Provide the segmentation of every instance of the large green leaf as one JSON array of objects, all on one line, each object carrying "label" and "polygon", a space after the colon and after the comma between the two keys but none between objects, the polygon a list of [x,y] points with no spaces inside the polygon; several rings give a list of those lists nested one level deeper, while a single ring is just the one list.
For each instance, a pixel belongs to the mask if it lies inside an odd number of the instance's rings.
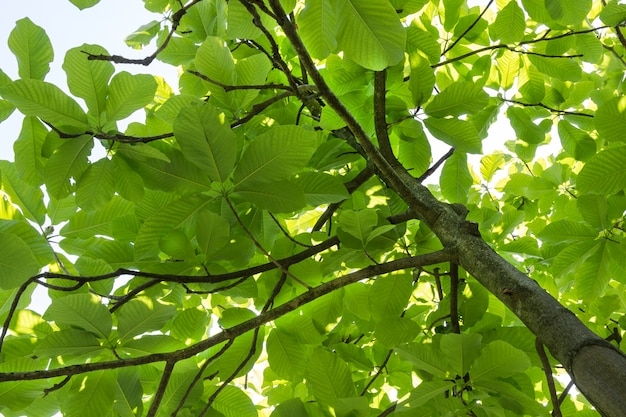
[{"label": "large green leaf", "polygon": [[69,357],[83,356],[95,354],[104,349],[103,348],[95,335],[87,331],[70,328],[53,332],[44,338],[35,349],[36,354],[46,357],[53,358],[59,356],[63,356],[66,360]]},{"label": "large green leaf", "polygon": [[520,7],[516,1],[511,1],[503,8],[498,13],[495,21],[491,26],[503,44],[510,44],[521,42],[525,29],[525,19],[524,12]]},{"label": "large green leaf", "polygon": [[74,238],[87,239],[96,235],[113,236],[112,227],[112,222],[117,219],[121,218],[132,213],[135,208],[133,204],[117,196],[113,196],[107,204],[96,209],[92,210],[82,210],[76,213],[76,208],[72,201],[66,201],[67,206],[62,209],[72,213],[74,215],[69,215],[69,223],[65,224],[59,233],[65,237]]},{"label": "large green leaf", "polygon": [[152,216],[146,219],[139,230],[135,245],[136,258],[139,259],[144,256],[157,256],[158,252],[159,241],[173,231],[184,226],[195,226],[194,220],[196,215],[200,212],[204,210],[211,201],[211,198],[199,195],[195,195],[182,198],[171,203]]},{"label": "large green leaf", "polygon": [[8,40],[8,46],[16,57],[18,62],[18,73],[22,79],[30,79],[43,80],[50,69],[49,63],[53,60],[54,55],[51,43],[44,29],[34,24],[30,19],[26,17],[17,21],[15,27],[11,33]]},{"label": "large green leaf", "polygon": [[22,123],[22,127],[19,136],[13,145],[15,162],[15,166],[21,179],[32,186],[40,186],[43,182],[43,176],[45,160],[41,152],[41,148],[48,132],[41,122],[34,117],[25,117]]},{"label": "large green leaf", "polygon": [[616,26],[625,21],[626,19],[626,4],[618,4],[618,0],[611,0],[605,4],[599,16],[602,21],[607,25],[612,26]]},{"label": "large green leaf", "polygon": [[358,211],[348,210],[343,210],[339,219],[341,231],[345,232],[358,240],[360,244],[360,247],[365,247],[370,233],[377,223],[378,219],[376,212],[372,208]]},{"label": "large green leaf", "polygon": [[54,197],[58,199],[64,198],[72,191],[73,187],[72,182],[76,182],[83,174],[88,167],[88,158],[93,147],[93,141],[91,137],[85,136],[68,140],[52,154],[45,166],[44,173],[44,179],[47,187],[47,191]]},{"label": "large green leaf", "polygon": [[626,156],[626,146],[622,146],[604,150],[598,153],[587,162],[579,174],[576,182],[578,190],[582,193],[593,193],[610,194],[622,190],[626,188],[626,166],[624,163]]},{"label": "large green leaf", "polygon": [[549,224],[537,235],[542,241],[550,243],[560,243],[564,242],[595,239],[599,234],[592,228],[584,224],[568,220],[559,220]]},{"label": "large green leaf", "polygon": [[450,203],[466,203],[469,191],[473,182],[467,163],[467,154],[455,152],[451,157],[446,160],[442,169],[440,180],[441,193]]},{"label": "large green leaf", "polygon": [[0,245],[3,249],[3,255],[0,259],[0,289],[7,289],[16,288],[22,284],[29,278],[37,273],[39,269],[38,263],[34,257],[32,251],[29,247],[21,238],[9,233],[0,233]]},{"label": "large green leaf", "polygon": [[500,378],[506,378],[511,376],[518,372],[525,372],[530,366],[530,361],[527,355],[522,351],[501,340],[497,340],[490,343],[481,350],[481,354],[475,361],[471,367],[470,375],[473,381],[479,381]]},{"label": "large green leaf", "polygon": [[77,103],[60,89],[54,85],[39,80],[27,79],[17,80],[0,88],[0,95],[13,104],[25,115],[37,117],[60,128],[65,125],[85,130],[88,130],[88,123],[86,114]]},{"label": "large green leaf", "polygon": [[517,134],[518,138],[528,143],[536,144],[544,141],[545,133],[541,127],[534,123],[527,111],[525,109],[516,107],[509,107],[507,110],[507,115],[509,118],[511,125]]},{"label": "large green leaf", "polygon": [[558,124],[558,131],[560,140],[564,150],[577,160],[586,161],[594,155],[596,154],[596,143],[588,133],[575,127],[565,120],[560,120]]},{"label": "large green leaf", "polygon": [[431,97],[435,82],[435,77],[434,72],[427,59],[421,54],[415,51],[409,55],[411,71],[409,81],[408,87],[412,97],[413,103],[416,107],[421,105]]},{"label": "large green leaf", "polygon": [[216,254],[229,242],[230,234],[230,225],[226,219],[210,211],[206,210],[199,213],[197,217],[196,236],[200,250],[206,255],[209,256]]},{"label": "large green leaf", "polygon": [[307,205],[316,206],[343,201],[349,197],[348,191],[341,180],[337,177],[325,173],[309,172],[302,172],[294,182],[303,190]]},{"label": "large green leaf", "polygon": [[444,334],[441,338],[440,343],[440,347],[445,356],[446,360],[454,372],[459,376],[463,376],[469,371],[470,367],[481,353],[481,344],[482,336],[476,333],[466,334]]},{"label": "large green leaf", "polygon": [[475,128],[470,122],[457,119],[445,119],[431,117],[424,119],[424,123],[431,134],[437,138],[450,145],[460,152],[469,153],[480,153],[482,146],[481,140]]},{"label": "large green leaf", "polygon": [[219,113],[210,105],[194,106],[182,109],[174,124],[174,132],[186,159],[190,161],[206,172],[212,181],[224,183],[234,167],[237,150],[237,140],[235,135],[231,130],[223,115]]},{"label": "large green leaf", "polygon": [[416,338],[421,331],[421,326],[411,319],[404,317],[387,317],[377,323],[375,329],[375,335],[378,341],[389,348],[393,348],[402,344],[410,342]]},{"label": "large green leaf", "polygon": [[106,339],[112,331],[112,317],[105,305],[100,302],[99,298],[91,294],[71,294],[60,298],[54,299],[44,314],[46,320],[54,321],[57,325],[64,326],[69,326],[82,329],[89,332],[102,339]]},{"label": "large green leaf", "polygon": [[370,289],[369,296],[369,304],[372,316],[377,321],[381,320],[386,317],[399,317],[402,312],[406,307],[412,290],[412,279],[410,275],[406,274],[395,274],[378,277]]},{"label": "large green leaf", "polygon": [[94,60],[88,60],[85,52],[95,55],[108,55],[108,52],[103,48],[97,45],[93,45],[83,44],[82,46],[71,49],[67,52],[63,64],[63,68],[67,76],[67,82],[71,93],[84,99],[90,113],[98,119],[105,109],[109,79],[115,71],[112,63],[106,61]]},{"label": "large green leaf", "polygon": [[573,58],[559,57],[548,57],[533,55],[529,55],[528,58],[533,65],[541,72],[547,75],[561,80],[565,80],[575,82],[581,79],[582,70],[580,65]]},{"label": "large green leaf", "polygon": [[121,120],[129,116],[133,113],[149,104],[154,98],[157,87],[157,83],[153,76],[145,74],[138,74],[132,75],[127,72],[120,72],[113,77],[109,86],[108,97],[105,106],[105,111],[108,122]]},{"label": "large green leaf", "polygon": [[61,404],[61,410],[64,416],[71,417],[103,417],[111,415],[116,386],[116,371],[95,371],[72,379],[72,388]]},{"label": "large green leaf", "polygon": [[300,35],[312,56],[320,60],[325,58],[337,49],[337,33],[336,14],[331,0],[311,0],[306,2],[304,9],[298,14],[297,19]]},{"label": "large green leaf", "polygon": [[331,406],[335,405],[340,398],[346,398],[355,396],[355,390],[350,370],[345,362],[336,354],[321,348],[314,351],[308,362],[306,370],[306,378],[312,387],[315,398],[320,402]]},{"label": "large green leaf", "polygon": [[373,2],[368,0],[346,0],[335,4],[339,30],[338,37],[339,49],[343,50],[346,56],[366,68],[379,71],[396,64],[403,59],[406,40],[406,32],[393,7],[386,1]]},{"label": "large green leaf", "polygon": [[252,141],[242,156],[234,172],[234,182],[236,188],[251,189],[259,184],[284,180],[295,174],[304,167],[312,155],[317,144],[317,135],[313,132],[297,126],[274,126],[272,130],[259,136]]},{"label": "large green leaf", "polygon": [[457,117],[463,114],[473,114],[482,110],[486,107],[488,100],[488,95],[480,86],[474,83],[466,82],[458,82],[450,85],[439,94],[435,96],[431,102],[426,106],[424,110],[429,116],[436,117],[441,117],[452,116]]},{"label": "large green leaf", "polygon": [[302,378],[306,365],[306,358],[305,347],[298,343],[297,339],[292,336],[283,330],[277,328],[271,331],[266,342],[266,348],[268,356],[268,360],[271,368],[277,375],[294,382]]},{"label": "large green leaf", "polygon": [[127,340],[144,333],[159,330],[174,314],[176,310],[174,306],[162,304],[156,301],[146,297],[138,297],[126,303],[120,308],[116,314],[118,322],[117,327],[120,339]]},{"label": "large green leaf", "polygon": [[251,187],[238,187],[236,195],[250,202],[259,208],[278,213],[285,212],[293,212],[305,206],[306,202],[304,193],[301,188],[292,182],[286,181],[280,181],[258,184]]},{"label": "large green leaf", "polygon": [[249,396],[239,388],[232,386],[228,386],[216,397],[213,407],[226,417],[258,417],[258,412]]},{"label": "large green leaf", "polygon": [[595,115],[594,120],[595,125],[598,132],[601,136],[608,141],[615,141],[626,142],[626,138],[624,136],[624,131],[626,128],[626,97],[616,97],[600,105]]},{"label": "large green leaf", "polygon": [[89,209],[100,207],[108,203],[115,192],[115,186],[116,180],[115,176],[114,165],[108,158],[104,158],[92,164],[91,164],[80,178],[76,192],[76,202],[79,207]]}]

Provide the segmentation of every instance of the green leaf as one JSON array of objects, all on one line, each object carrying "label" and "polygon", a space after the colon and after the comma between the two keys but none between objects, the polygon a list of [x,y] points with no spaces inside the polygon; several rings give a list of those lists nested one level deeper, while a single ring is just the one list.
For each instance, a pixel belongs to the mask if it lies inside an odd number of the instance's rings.
[{"label": "green leaf", "polygon": [[275,181],[277,182],[262,183],[249,188],[245,186],[237,188],[236,195],[262,209],[278,213],[283,213],[292,212],[302,208],[306,205],[305,196],[301,188],[289,181]]},{"label": "green leaf", "polygon": [[528,58],[533,65],[541,72],[549,76],[562,80],[575,82],[581,79],[582,70],[580,65],[572,58],[560,57],[546,57],[534,55],[528,55]]},{"label": "green leaf", "polygon": [[193,106],[182,109],[174,124],[174,133],[185,157],[190,161],[206,172],[212,181],[224,182],[233,169],[237,152],[237,138],[226,121],[224,115],[219,113],[216,109],[207,104],[202,106]]},{"label": "green leaf", "polygon": [[475,128],[470,122],[457,119],[443,119],[432,117],[428,117],[423,121],[427,128],[433,136],[454,147],[457,151],[465,153],[480,153],[482,146],[481,140]]},{"label": "green leaf", "polygon": [[458,82],[450,85],[439,94],[435,96],[431,102],[425,107],[424,111],[430,116],[439,118],[449,116],[457,117],[463,114],[474,114],[485,108],[488,102],[488,95],[480,86],[474,83],[466,82]]},{"label": "green leaf", "polygon": [[172,37],[164,50],[158,54],[157,58],[161,61],[165,63],[177,66],[187,64],[195,58],[197,51],[197,47],[191,39],[186,38]]},{"label": "green leaf", "polygon": [[411,396],[405,403],[410,407],[419,407],[431,401],[436,397],[440,396],[454,387],[454,382],[434,380],[434,381],[423,382],[418,385],[418,387],[411,391]]},{"label": "green leaf", "polygon": [[411,341],[415,339],[421,331],[421,326],[410,319],[405,317],[387,317],[377,323],[375,329],[375,335],[378,341],[387,347],[392,348]]},{"label": "green leaf", "polygon": [[0,94],[18,108],[24,115],[37,117],[60,128],[66,125],[85,130],[89,129],[86,115],[80,106],[72,99],[64,93],[56,86],[39,80],[27,79],[15,81],[0,88]]},{"label": "green leaf", "polygon": [[205,196],[195,195],[178,199],[164,207],[153,215],[147,218],[141,226],[135,244],[135,252],[138,260],[145,256],[154,256],[158,255],[158,251],[159,241],[173,231],[179,228],[188,227],[194,225],[195,216],[199,213],[205,210],[211,199]]},{"label": "green leaf", "polygon": [[498,378],[507,378],[519,372],[525,372],[530,366],[530,361],[527,355],[522,351],[501,340],[496,340],[483,347],[480,355],[475,361],[471,367],[470,374],[473,381],[481,381]]},{"label": "green leaf", "polygon": [[591,194],[579,195],[576,201],[577,209],[585,220],[586,221],[593,226],[602,229],[606,229],[610,227],[608,216],[608,212],[609,206],[605,195]]},{"label": "green leaf", "polygon": [[78,138],[71,139],[66,142],[54,152],[46,164],[44,170],[44,178],[48,191],[54,198],[61,199],[67,196],[73,189],[72,182],[78,180],[88,168],[88,158],[93,147],[93,139],[85,135]]},{"label": "green leaf", "polygon": [[95,417],[105,417],[110,415],[113,408],[113,402],[115,397],[116,377],[116,371],[95,371],[72,379],[72,388],[64,398],[61,404],[61,411],[65,417],[82,417],[86,416]]},{"label": "green leaf", "polygon": [[605,25],[612,26],[616,26],[620,24],[626,20],[626,4],[618,4],[617,0],[612,0],[603,6],[599,16],[602,21]]},{"label": "green leaf", "polygon": [[531,144],[537,144],[543,142],[546,134],[542,128],[534,123],[526,110],[518,107],[509,107],[507,110],[507,115],[511,124],[519,139]]},{"label": "green leaf", "polygon": [[118,310],[116,314],[118,322],[117,329],[121,340],[128,340],[148,332],[160,330],[166,322],[171,319],[176,311],[174,306],[162,304],[148,297],[138,297],[126,303]]},{"label": "green leaf", "polygon": [[361,247],[365,247],[370,233],[376,225],[378,221],[378,217],[376,213],[373,209],[367,209],[358,211],[348,210],[342,211],[339,221],[341,230],[349,234],[355,238],[361,243]]},{"label": "green leaf", "polygon": [[43,193],[40,188],[31,186],[20,179],[18,176],[14,165],[6,161],[0,161],[0,180],[1,188],[9,197],[12,203],[16,204],[21,210],[26,217],[40,225],[44,225],[46,211],[43,200]]},{"label": "green leaf", "polygon": [[54,299],[44,314],[44,319],[52,321],[61,326],[70,326],[79,328],[92,333],[99,338],[106,339],[111,332],[112,326],[112,320],[111,315],[105,305],[101,303],[98,297],[90,294],[71,294],[64,297]]},{"label": "green leaf", "polygon": [[621,146],[608,149],[599,152],[588,161],[580,172],[576,181],[577,189],[582,193],[592,193],[611,194],[626,188],[626,165],[623,164],[626,157],[626,146]]},{"label": "green leaf", "polygon": [[0,259],[0,287],[2,289],[9,289],[16,288],[23,284],[27,279],[34,275],[39,271],[39,267],[38,263],[34,257],[32,251],[24,241],[15,235],[8,233],[0,233],[0,245],[3,249],[3,255]]},{"label": "green leaf", "polygon": [[340,398],[346,398],[355,396],[355,390],[350,370],[345,362],[336,354],[321,348],[314,351],[308,362],[306,370],[306,378],[313,390],[313,393],[317,401],[331,406],[335,405]]},{"label": "green leaf", "polygon": [[[132,214],[135,208],[134,205],[117,196],[113,196],[106,205],[90,211],[82,210],[70,216],[69,223],[64,225],[60,232],[61,235],[71,238],[76,238],[87,239],[96,235],[113,236],[112,227],[112,222],[116,219],[122,218],[127,215]],[[73,201],[68,200],[65,204],[64,210],[75,212],[76,210]]]},{"label": "green leaf", "polygon": [[82,330],[69,328],[54,332],[46,336],[38,345],[35,350],[36,354],[46,357],[53,358],[60,356],[67,358],[71,357],[95,355],[104,349],[96,337],[92,333]]},{"label": "green leaf", "polygon": [[466,203],[469,191],[472,185],[473,180],[468,168],[467,159],[467,155],[463,153],[454,152],[452,156],[446,160],[441,172],[440,180],[441,194],[451,203]]},{"label": "green leaf", "polygon": [[343,182],[337,177],[325,173],[317,172],[302,172],[294,181],[303,191],[305,195],[306,203],[311,206],[316,206],[343,201],[350,196]]},{"label": "green leaf", "polygon": [[346,57],[351,59],[360,65],[368,69],[379,71],[396,64],[404,58],[406,35],[405,30],[393,7],[387,1],[375,2],[364,0],[346,0],[335,5],[339,30],[338,37],[339,49],[343,50]]},{"label": "green leaf", "polygon": [[520,42],[524,34],[525,26],[525,18],[524,13],[516,1],[510,1],[507,5],[498,12],[495,21],[491,26],[503,44],[512,44]]},{"label": "green leaf", "polygon": [[378,277],[370,288],[369,297],[369,305],[373,319],[377,321],[382,320],[387,317],[399,317],[402,312],[406,307],[413,288],[411,275],[405,274],[393,274],[390,275]]},{"label": "green leaf", "polygon": [[313,132],[297,126],[275,126],[269,131],[259,136],[253,140],[243,154],[234,172],[235,189],[243,188],[250,189],[260,184],[284,180],[296,173],[304,167],[312,155],[317,144],[317,135]]},{"label": "green leaf", "polygon": [[427,101],[431,97],[435,82],[435,77],[434,72],[426,58],[419,53],[414,52],[409,55],[411,71],[409,81],[408,87],[412,97],[414,106],[418,107]]},{"label": "green leaf", "polygon": [[8,39],[8,46],[17,59],[18,65],[18,73],[22,79],[30,79],[43,80],[50,69],[49,65],[54,56],[51,43],[44,29],[34,24],[30,19],[26,17],[17,21],[15,27],[11,32]]},{"label": "green leaf", "polygon": [[157,87],[157,83],[153,76],[145,74],[138,74],[132,75],[127,72],[120,72],[113,77],[109,86],[109,95],[105,107],[105,111],[108,122],[120,120],[124,119],[136,111],[148,105],[154,98]]},{"label": "green leaf", "polygon": [[302,40],[313,57],[322,60],[332,53],[337,49],[337,18],[331,0],[311,0],[306,2],[304,9],[298,14],[296,19]]},{"label": "green leaf", "polygon": [[205,210],[197,214],[197,223],[196,236],[200,249],[207,257],[216,254],[229,242],[230,234],[230,225],[226,219],[208,210]]},{"label": "green leaf", "polygon": [[577,160],[586,161],[596,154],[596,144],[589,134],[582,130],[578,129],[565,120],[560,120],[558,123],[558,133],[563,149]]},{"label": "green leaf", "polygon": [[559,243],[571,241],[588,240],[597,238],[598,234],[595,230],[584,224],[568,220],[559,220],[549,224],[537,235],[541,240],[548,243]]},{"label": "green leaf", "polygon": [[623,252],[618,248],[616,243],[605,240],[599,240],[589,251],[583,262],[576,268],[574,278],[574,287],[577,295],[580,299],[587,300],[592,300],[603,296],[611,277],[623,271],[616,271],[614,257],[610,254],[613,247],[616,252],[620,253],[619,257],[623,257]]},{"label": "green leaf", "polygon": [[71,3],[81,10],[83,10],[92,7],[100,2],[100,0],[70,0]]},{"label": "green leaf", "polygon": [[455,334],[451,333],[442,335],[440,343],[440,347],[448,364],[455,373],[460,376],[464,376],[469,370],[471,366],[481,353],[481,346],[482,336],[476,333],[466,334]]},{"label": "green leaf", "polygon": [[67,82],[71,93],[76,96],[83,98],[89,110],[89,113],[99,119],[105,108],[109,80],[115,71],[112,63],[106,61],[96,60],[88,60],[85,52],[94,55],[108,55],[108,52],[103,48],[97,45],[82,44],[82,46],[71,49],[66,53],[63,68],[67,76]]},{"label": "green leaf", "polygon": [[226,417],[258,417],[258,412],[249,396],[239,388],[232,386],[226,386],[216,398],[213,405],[214,408]]},{"label": "green leaf", "polygon": [[616,97],[601,104],[595,114],[594,121],[595,125],[598,132],[601,136],[608,141],[615,141],[626,142],[626,138],[624,136],[624,129],[626,129],[626,97]]},{"label": "green leaf", "polygon": [[304,374],[306,363],[306,356],[304,346],[298,343],[297,339],[281,329],[276,328],[271,331],[266,342],[266,348],[271,369],[278,375],[288,380],[295,382],[300,380]]},{"label": "green leaf", "polygon": [[[154,20],[150,22],[143,25],[138,28],[124,39],[125,43],[130,47],[134,49],[141,49],[150,43],[158,33],[161,27],[161,22]],[[161,57],[161,53],[158,56],[159,60]]]},{"label": "green leaf", "polygon": [[104,158],[92,164],[91,164],[80,178],[76,192],[76,202],[79,207],[87,209],[91,209],[103,206],[110,201],[115,192],[115,185],[116,181],[114,168],[114,164],[108,158]]},{"label": "green leaf", "polygon": [[[207,327],[210,326],[211,316],[204,310],[193,308],[188,308],[177,314],[172,324],[170,332],[172,336],[189,343],[189,341],[200,341],[207,332]],[[170,315],[170,318],[173,314],[173,310]]]},{"label": "green leaf", "polygon": [[309,414],[307,412],[301,399],[297,397],[295,397],[282,402],[274,409],[270,415],[270,417],[309,417]]},{"label": "green leaf", "polygon": [[516,387],[501,380],[493,379],[482,379],[475,382],[475,386],[502,399],[501,401],[506,404],[511,408],[519,410],[524,410],[524,413],[529,413],[534,416],[543,417],[548,417],[551,415],[547,408],[528,395],[521,391]]}]

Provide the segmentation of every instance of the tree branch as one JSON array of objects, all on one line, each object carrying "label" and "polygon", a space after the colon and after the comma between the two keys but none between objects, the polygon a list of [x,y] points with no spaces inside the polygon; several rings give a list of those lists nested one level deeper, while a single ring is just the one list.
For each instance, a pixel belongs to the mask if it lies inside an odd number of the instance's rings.
[{"label": "tree branch", "polygon": [[439,251],[417,256],[403,258],[372,266],[344,275],[315,287],[283,304],[253,318],[216,334],[191,346],[176,351],[152,354],[139,357],[120,360],[80,364],[45,370],[26,372],[8,372],[0,373],[0,382],[34,380],[81,374],[98,370],[115,369],[158,362],[177,361],[189,358],[223,342],[237,337],[255,328],[275,320],[317,299],[338,289],[365,279],[399,270],[424,266],[449,261],[452,254],[451,250],[444,249]]},{"label": "tree branch", "polygon": [[542,364],[542,368],[545,374],[547,383],[549,389],[551,401],[553,406],[553,411],[552,416],[557,417],[562,417],[562,414],[560,410],[560,403],[556,391],[554,380],[551,369],[551,366],[543,345],[537,337],[535,340],[535,347]]}]

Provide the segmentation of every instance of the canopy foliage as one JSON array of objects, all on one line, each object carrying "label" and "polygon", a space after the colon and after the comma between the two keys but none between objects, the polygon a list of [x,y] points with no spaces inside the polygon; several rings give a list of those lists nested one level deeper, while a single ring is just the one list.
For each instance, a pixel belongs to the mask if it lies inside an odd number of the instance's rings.
[{"label": "canopy foliage", "polygon": [[[135,416],[429,416],[433,415],[506,416],[591,415],[618,415],[581,382],[580,389],[592,400],[572,393],[561,367],[577,378],[574,357],[587,341],[565,326],[560,334],[550,327],[565,310],[542,311],[530,285],[553,297],[598,336],[618,347],[626,328],[626,194],[626,100],[624,90],[626,6],[615,1],[501,0],[475,3],[464,0],[143,0],[156,17],[126,38],[128,47],[147,50],[145,59],[127,59],[122,53],[86,43],[63,53],[68,86],[45,82],[54,53],[44,28],[27,19],[19,20],[7,41],[18,62],[19,79],[13,80],[0,70],[0,121],[17,111],[24,115],[21,133],[14,143],[14,162],[1,161],[0,255],[0,412],[5,416]],[[159,75],[133,74],[133,65],[150,65],[155,59],[179,68],[178,86],[171,86]],[[46,287],[51,302],[42,316],[29,308],[35,287]],[[79,9],[94,6],[99,0],[71,0]],[[512,267],[508,270],[493,260],[496,252]]]}]

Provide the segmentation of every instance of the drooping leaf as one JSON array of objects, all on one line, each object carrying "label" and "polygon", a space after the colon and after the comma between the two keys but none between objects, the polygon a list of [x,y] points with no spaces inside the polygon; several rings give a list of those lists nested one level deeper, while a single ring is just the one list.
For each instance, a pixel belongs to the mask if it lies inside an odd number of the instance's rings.
[{"label": "drooping leaf", "polygon": [[0,180],[1,188],[9,197],[14,204],[18,205],[26,217],[40,225],[44,225],[46,210],[43,201],[43,194],[40,188],[34,187],[21,180],[18,176],[14,165],[6,161],[0,161]]},{"label": "drooping leaf", "polygon": [[450,203],[465,203],[467,199],[473,180],[469,171],[467,163],[467,155],[463,153],[455,152],[452,156],[445,161],[440,178],[440,185],[442,194]]},{"label": "drooping leaf", "polygon": [[141,49],[150,43],[158,33],[161,27],[161,22],[154,20],[150,22],[142,25],[129,35],[124,40],[126,44],[130,47],[134,49]]},{"label": "drooping leaf", "polygon": [[406,37],[405,31],[393,7],[387,2],[372,2],[365,0],[346,0],[335,5],[337,16],[337,24],[339,28],[338,37],[339,49],[343,50],[346,56],[364,67],[372,70],[379,71],[389,66],[397,64],[404,56]]},{"label": "drooping leaf", "polygon": [[51,43],[44,29],[34,24],[30,19],[26,17],[17,21],[15,26],[8,39],[8,45],[10,49],[17,58],[18,66],[18,73],[22,79],[30,79],[43,80],[50,69],[49,63],[53,60],[54,55]]},{"label": "drooping leaf", "polygon": [[467,121],[456,119],[445,119],[430,117],[424,120],[424,124],[433,136],[454,147],[460,152],[469,153],[480,153],[482,147],[481,140],[472,124]]}]

